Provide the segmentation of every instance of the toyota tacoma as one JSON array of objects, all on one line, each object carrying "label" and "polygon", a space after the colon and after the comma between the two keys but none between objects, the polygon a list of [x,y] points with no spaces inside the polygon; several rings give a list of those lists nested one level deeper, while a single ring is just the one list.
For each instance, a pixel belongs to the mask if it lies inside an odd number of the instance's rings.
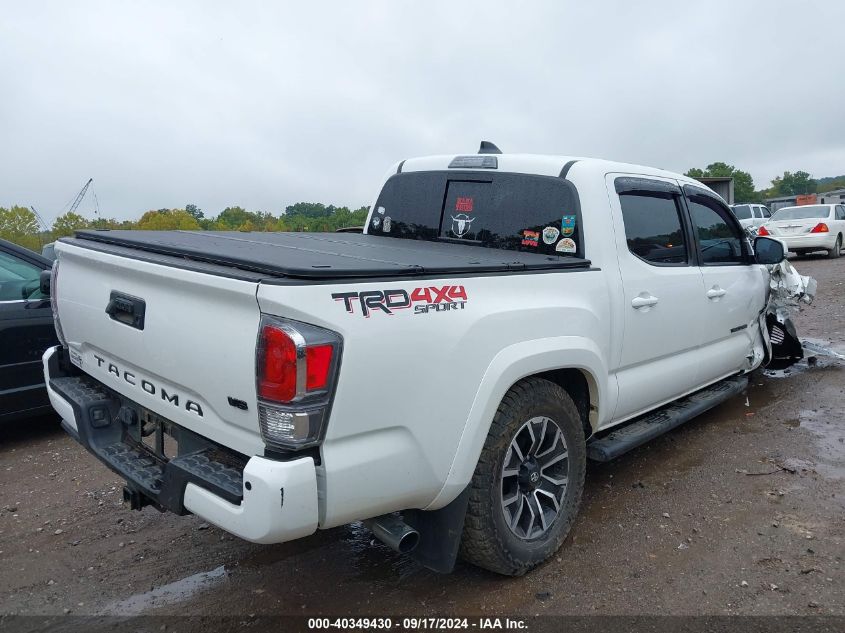
[{"label": "toyota tacoma", "polygon": [[783,260],[783,244],[765,236],[751,242],[724,200],[693,179],[663,170],[593,159],[503,153],[484,142],[478,154],[412,158],[393,166],[370,210],[364,233],[296,233],[81,231],[56,243],[57,260],[48,283],[60,345],[46,351],[43,361],[49,395],[66,431],[125,481],[124,498],[132,506],[193,514],[245,540],[275,544],[362,520],[381,540],[437,571],[450,572],[457,557],[502,574],[519,575],[545,561],[561,546],[579,509],[588,459],[608,461],[743,391],[749,373],[773,358],[767,326],[771,266]]}]

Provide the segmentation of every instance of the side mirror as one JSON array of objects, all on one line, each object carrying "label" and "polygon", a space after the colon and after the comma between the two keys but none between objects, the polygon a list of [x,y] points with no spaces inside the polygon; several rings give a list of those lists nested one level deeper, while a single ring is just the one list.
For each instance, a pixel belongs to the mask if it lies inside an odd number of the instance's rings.
[{"label": "side mirror", "polygon": [[778,240],[763,236],[759,236],[754,239],[754,248],[756,263],[760,264],[771,265],[777,264],[784,260],[786,253],[783,244]]},{"label": "side mirror", "polygon": [[48,270],[43,270],[40,274],[39,281],[40,291],[45,298],[50,296],[51,276],[51,269],[46,269]]}]

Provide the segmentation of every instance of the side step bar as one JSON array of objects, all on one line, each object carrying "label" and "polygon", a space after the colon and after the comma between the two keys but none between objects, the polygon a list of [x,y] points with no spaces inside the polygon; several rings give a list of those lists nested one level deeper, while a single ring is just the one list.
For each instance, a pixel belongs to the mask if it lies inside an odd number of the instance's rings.
[{"label": "side step bar", "polygon": [[604,462],[609,461],[675,428],[736,395],[742,393],[748,385],[748,375],[729,378],[647,414],[613,430],[605,436],[591,440],[587,445],[587,454],[589,459]]}]

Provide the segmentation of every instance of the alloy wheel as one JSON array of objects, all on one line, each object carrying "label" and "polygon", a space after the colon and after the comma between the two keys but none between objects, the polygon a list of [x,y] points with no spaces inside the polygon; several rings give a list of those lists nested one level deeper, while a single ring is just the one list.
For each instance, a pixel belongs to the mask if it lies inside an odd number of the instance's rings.
[{"label": "alloy wheel", "polygon": [[560,427],[551,418],[540,416],[528,420],[515,434],[506,452],[502,466],[500,485],[501,503],[505,521],[510,529],[517,537],[527,540],[542,536],[551,528],[560,511],[568,483],[569,465],[567,445]]}]

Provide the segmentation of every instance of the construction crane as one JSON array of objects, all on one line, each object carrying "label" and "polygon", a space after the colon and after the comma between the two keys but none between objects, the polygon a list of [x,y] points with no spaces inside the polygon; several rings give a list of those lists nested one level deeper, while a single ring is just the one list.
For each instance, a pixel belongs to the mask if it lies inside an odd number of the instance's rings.
[{"label": "construction crane", "polygon": [[31,209],[35,215],[41,227],[41,230],[45,231],[49,231],[49,227],[40,215],[36,210],[34,206],[30,206],[30,210]]},{"label": "construction crane", "polygon": [[50,231],[49,227],[37,211],[34,206],[30,206],[30,210],[31,209],[40,225],[40,229],[38,235],[39,246],[43,248],[44,244],[43,236]]},{"label": "construction crane", "polygon": [[89,187],[93,181],[93,178],[90,177],[76,197],[69,210],[68,213],[73,213],[78,207],[85,195]]}]

